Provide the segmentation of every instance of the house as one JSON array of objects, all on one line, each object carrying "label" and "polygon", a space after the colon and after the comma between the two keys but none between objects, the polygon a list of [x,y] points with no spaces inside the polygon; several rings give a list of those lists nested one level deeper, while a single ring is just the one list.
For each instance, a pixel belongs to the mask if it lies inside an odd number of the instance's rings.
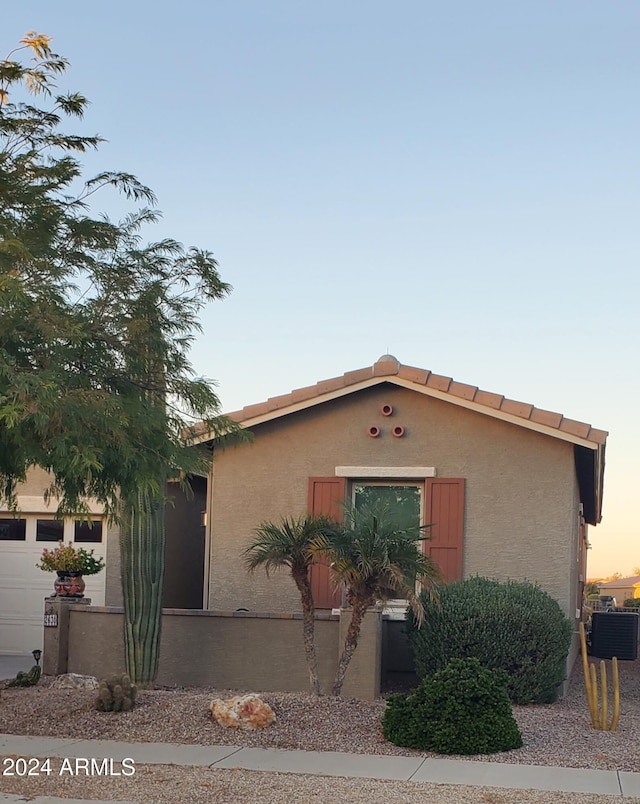
[{"label": "house", "polygon": [[640,575],[622,578],[606,582],[599,582],[600,595],[611,595],[616,599],[618,606],[622,606],[625,599],[640,598]]},{"label": "house", "polygon": [[[203,428],[197,438],[214,453],[209,477],[193,478],[193,495],[181,496],[175,488],[166,515],[166,558],[160,683],[306,690],[308,679],[300,645],[299,595],[287,572],[247,574],[242,556],[260,523],[311,512],[340,518],[344,505],[383,498],[430,527],[425,549],[448,581],[475,575],[535,581],[554,598],[574,623],[580,616],[588,548],[587,527],[601,521],[606,433],[581,422],[404,364],[385,354],[375,364],[256,404],[231,414],[254,438],[226,448]],[[46,629],[54,664],[58,656],[72,672],[98,673],[107,655],[115,673],[124,667],[117,535],[106,529],[107,570],[103,577],[105,609],[94,592],[94,607],[57,605],[66,625],[58,634]],[[331,613],[342,602],[331,583],[327,564],[313,566],[311,578],[318,617],[319,662],[325,686],[333,676],[348,617]],[[380,614],[366,620],[360,647],[347,679],[349,694],[367,698],[379,694],[383,631]],[[34,549],[29,561],[37,561],[39,520],[53,519],[53,514],[40,515],[42,478],[32,488],[19,491],[26,522],[22,548]],[[39,571],[38,619],[49,579]],[[11,546],[0,544],[0,560],[18,551],[20,538]],[[75,522],[63,524],[65,537],[74,536]],[[579,648],[576,637],[567,663],[571,666]],[[192,661],[184,663],[184,654],[198,645]],[[0,580],[0,590],[11,580],[8,574]],[[35,508],[24,507],[31,493]]]},{"label": "house", "polygon": [[[90,501],[92,527],[83,519],[68,518],[56,520],[57,498],[47,499],[46,491],[51,484],[51,475],[36,466],[29,470],[25,483],[19,484],[17,490],[18,511],[15,516],[5,505],[0,505],[0,655],[26,655],[35,649],[42,649],[43,635],[43,600],[54,593],[54,574],[36,568],[44,548],[52,548],[61,540],[92,551],[106,561],[105,570],[95,575],[85,577],[86,588],[84,594],[93,606],[122,606],[123,600],[120,571],[120,527],[105,518],[103,505]],[[195,477],[191,479],[192,493],[187,497],[175,482],[168,484],[167,493],[172,501],[166,506],[166,530],[175,537],[167,540],[165,584],[163,592],[163,606],[199,610],[203,605],[204,529],[202,522],[206,499],[207,478]]]},{"label": "house", "polygon": [[[340,518],[344,502],[390,495],[413,509],[423,522],[431,524],[426,550],[449,580],[477,575],[534,581],[553,596],[573,622],[580,614],[586,566],[587,528],[601,520],[606,433],[581,422],[417,368],[403,365],[392,355],[383,355],[375,364],[245,408],[230,415],[253,433],[253,442],[221,450],[207,431],[199,439],[214,446],[214,458],[207,493],[205,608],[218,610],[287,611],[300,609],[297,590],[286,573],[247,575],[241,556],[259,523],[309,511]],[[330,583],[327,566],[313,568],[314,597],[318,608],[333,608],[339,601]]]}]

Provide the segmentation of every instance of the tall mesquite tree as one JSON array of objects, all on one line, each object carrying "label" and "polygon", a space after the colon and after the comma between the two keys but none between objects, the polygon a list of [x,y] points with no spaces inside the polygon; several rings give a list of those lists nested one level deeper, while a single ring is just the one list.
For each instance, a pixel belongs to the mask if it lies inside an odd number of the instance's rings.
[{"label": "tall mesquite tree", "polygon": [[[31,33],[0,64],[0,498],[15,505],[15,488],[33,465],[52,472],[51,493],[60,498],[59,514],[86,511],[88,499],[98,500],[122,525],[122,570],[126,621],[125,640],[128,670],[137,684],[151,684],[157,670],[164,557],[165,479],[203,470],[208,458],[189,438],[194,423],[203,419],[214,434],[238,435],[238,427],[219,414],[220,404],[210,381],[194,377],[188,355],[203,304],[226,296],[231,288],[222,281],[212,254],[168,240],[144,244],[141,230],[158,220],[153,193],[130,174],[108,171],[84,181],[78,156],[100,145],[100,137],[66,134],[60,130],[63,119],[82,117],[88,101],[78,93],[56,94],[56,83],[68,63],[51,51],[48,37]],[[145,205],[117,224],[90,212],[95,193],[111,185],[131,200]],[[33,53],[33,62],[25,66],[19,59],[23,50]],[[34,95],[46,101],[44,109],[30,103]]]}]

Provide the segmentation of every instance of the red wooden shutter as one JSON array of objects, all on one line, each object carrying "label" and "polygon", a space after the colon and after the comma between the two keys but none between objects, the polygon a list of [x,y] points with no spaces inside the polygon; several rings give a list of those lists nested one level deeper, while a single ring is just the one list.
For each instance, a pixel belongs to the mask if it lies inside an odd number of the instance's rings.
[{"label": "red wooden shutter", "polygon": [[[313,477],[309,479],[308,494],[308,511],[317,516],[324,515],[338,521],[343,520],[346,485],[346,479],[338,477]],[[341,599],[340,590],[335,588],[331,581],[331,575],[328,558],[311,566],[310,578],[315,607],[319,609],[336,608],[340,606]]]},{"label": "red wooden shutter", "polygon": [[428,478],[426,484],[426,523],[432,526],[426,530],[431,539],[425,542],[425,552],[439,567],[446,582],[462,579],[463,563],[464,520],[464,478]]}]

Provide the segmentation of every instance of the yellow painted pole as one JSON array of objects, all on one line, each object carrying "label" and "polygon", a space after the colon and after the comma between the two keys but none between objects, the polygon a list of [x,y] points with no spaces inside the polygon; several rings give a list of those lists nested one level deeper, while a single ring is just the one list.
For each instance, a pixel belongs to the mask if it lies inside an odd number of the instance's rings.
[{"label": "yellow painted pole", "polygon": [[607,730],[608,716],[608,691],[607,682],[606,665],[603,659],[600,664],[601,682],[602,699],[601,730]]},{"label": "yellow painted pole", "polygon": [[610,727],[610,731],[615,731],[617,728],[619,717],[619,706],[620,702],[619,685],[618,666],[617,657],[613,657],[612,662],[612,672],[613,694],[614,695],[613,702],[613,714]]}]

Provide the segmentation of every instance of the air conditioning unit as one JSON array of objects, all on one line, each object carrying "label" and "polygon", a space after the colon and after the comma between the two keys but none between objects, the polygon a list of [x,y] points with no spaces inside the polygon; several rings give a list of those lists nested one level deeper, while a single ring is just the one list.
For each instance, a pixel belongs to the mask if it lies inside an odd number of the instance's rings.
[{"label": "air conditioning unit", "polygon": [[638,650],[639,614],[629,612],[594,612],[592,616],[591,641],[591,654],[596,657],[606,659],[616,657],[620,660],[637,660]]}]

